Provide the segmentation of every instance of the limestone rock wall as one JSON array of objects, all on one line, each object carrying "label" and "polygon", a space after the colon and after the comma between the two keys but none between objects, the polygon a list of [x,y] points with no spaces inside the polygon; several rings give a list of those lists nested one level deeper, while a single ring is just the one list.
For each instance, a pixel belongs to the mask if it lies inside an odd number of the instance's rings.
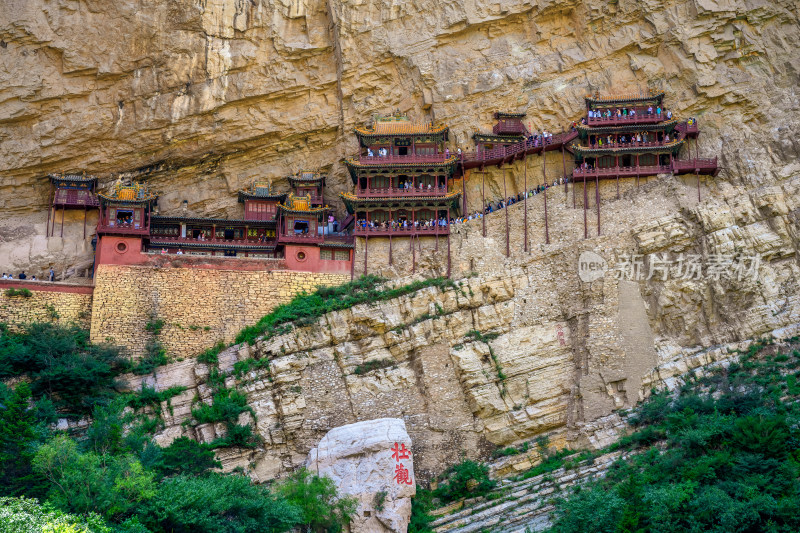
[{"label": "limestone rock wall", "polygon": [[[325,274],[285,271],[240,271],[194,268],[160,268],[136,266],[100,265],[95,278],[94,304],[91,316],[91,341],[98,342],[108,340],[127,349],[135,359],[143,354],[148,341],[159,339],[170,357],[181,358],[194,356],[219,342],[231,343],[242,328],[252,325],[278,305],[287,302],[299,292],[312,292],[319,285],[336,285],[349,281],[350,275]],[[157,336],[147,329],[147,324],[163,321],[163,327]]]},{"label": "limestone rock wall", "polygon": [[[342,210],[333,194],[352,187],[340,159],[357,148],[351,128],[376,113],[400,109],[416,119],[435,119],[452,125],[452,145],[470,149],[473,130],[490,128],[494,110],[528,111],[531,128],[558,131],[583,113],[586,91],[627,91],[648,86],[667,90],[667,105],[679,115],[700,117],[700,154],[721,156],[726,182],[757,186],[797,175],[798,102],[792,87],[797,85],[800,36],[796,7],[790,0],[760,1],[669,0],[664,2],[577,0],[558,2],[423,0],[411,3],[370,0],[219,0],[170,2],[73,0],[36,1],[8,0],[0,16],[0,265],[5,269],[56,267],[76,274],[91,263],[91,248],[69,213],[64,238],[43,238],[49,187],[45,173],[82,169],[99,175],[103,189],[120,173],[146,180],[161,196],[162,213],[176,212],[185,199],[192,211],[210,216],[239,215],[235,191],[256,177],[279,178],[305,166],[330,170],[329,202]],[[489,191],[499,195],[499,176],[495,171]],[[559,156],[553,155],[547,170],[560,168]],[[474,201],[476,181],[470,179],[469,195]]]}]

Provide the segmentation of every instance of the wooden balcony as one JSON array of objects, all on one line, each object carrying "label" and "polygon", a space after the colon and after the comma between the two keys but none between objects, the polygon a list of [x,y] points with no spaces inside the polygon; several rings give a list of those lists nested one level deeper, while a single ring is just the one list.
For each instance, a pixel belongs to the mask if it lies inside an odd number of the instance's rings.
[{"label": "wooden balcony", "polygon": [[578,180],[599,178],[601,179],[621,177],[625,177],[648,176],[672,172],[672,167],[668,165],[654,165],[652,166],[609,167],[607,168],[593,168],[589,169],[577,168],[573,169],[573,179]]},{"label": "wooden balcony", "polygon": [[635,107],[636,115],[601,117],[587,117],[587,125],[592,126],[629,125],[627,124],[652,124],[668,120],[666,113],[662,109],[662,114],[655,114],[655,108],[653,114],[648,114],[646,106],[643,108]]},{"label": "wooden balcony", "polygon": [[495,124],[492,130],[493,134],[498,135],[523,135],[527,133],[525,126],[520,122],[511,123],[505,122],[500,122],[497,124]]},{"label": "wooden balcony", "polygon": [[594,169],[574,168],[573,173],[573,180],[593,179],[597,178],[601,179],[623,177],[649,176],[668,173],[681,174],[693,174],[716,175],[718,171],[718,162],[716,157],[712,159],[705,159],[673,160],[672,165],[635,166],[623,167],[593,168]]},{"label": "wooden balcony", "polygon": [[151,235],[150,240],[152,246],[190,246],[197,247],[204,246],[220,248],[227,247],[234,248],[238,247],[259,248],[270,249],[275,247],[275,238],[270,238],[264,242],[254,239],[211,239],[199,240],[195,238],[177,237],[169,237],[165,236]]},{"label": "wooden balcony", "polygon": [[99,201],[96,195],[90,191],[67,189],[58,189],[55,194],[53,200],[53,205],[67,209],[72,208],[77,208],[82,209],[99,207]]},{"label": "wooden balcony", "polygon": [[149,235],[150,230],[148,222],[144,224],[122,223],[114,221],[101,220],[98,224],[97,229],[98,233],[108,233],[130,235]]},{"label": "wooden balcony", "polygon": [[356,196],[363,198],[371,198],[375,197],[380,198],[415,197],[433,197],[442,196],[448,193],[447,187],[432,187],[429,189],[426,187],[421,189],[419,187],[415,188],[356,188]]},{"label": "wooden balcony", "polygon": [[419,164],[442,163],[455,154],[442,154],[416,155],[397,155],[377,156],[379,155],[369,156],[363,155],[359,156],[359,163],[367,165],[411,164]]},{"label": "wooden balcony", "polygon": [[283,234],[279,235],[278,242],[283,243],[308,244],[315,244],[323,242],[323,235],[315,234],[308,232],[310,233],[296,233],[287,235]]},{"label": "wooden balcony", "polygon": [[415,227],[411,226],[407,227],[385,228],[381,227],[362,227],[357,225],[354,230],[354,235],[358,236],[388,237],[388,236],[397,237],[425,236],[450,235],[450,230],[449,225],[444,226],[424,227]]}]

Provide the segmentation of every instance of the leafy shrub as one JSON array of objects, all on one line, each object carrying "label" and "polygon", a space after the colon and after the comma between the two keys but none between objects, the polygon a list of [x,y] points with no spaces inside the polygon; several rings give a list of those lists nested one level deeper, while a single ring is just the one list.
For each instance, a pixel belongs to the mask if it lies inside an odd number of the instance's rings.
[{"label": "leafy shrub", "polygon": [[25,298],[29,298],[32,296],[32,292],[28,289],[25,288],[19,289],[10,288],[5,291],[5,295],[9,297],[13,297],[18,296]]},{"label": "leafy shrub", "polygon": [[465,460],[448,468],[441,477],[442,481],[434,492],[435,496],[444,502],[448,503],[467,496],[471,497],[484,495],[490,491],[496,486],[497,482],[489,477],[489,466],[470,460]]},{"label": "leafy shrub", "polygon": [[201,363],[208,364],[218,364],[218,354],[226,348],[226,345],[221,341],[220,341],[212,347],[206,350],[197,356],[197,361]]},{"label": "leafy shrub", "polygon": [[151,320],[147,322],[145,326],[145,330],[151,333],[155,336],[159,336],[165,324],[165,320],[158,318],[160,319],[151,318]]},{"label": "leafy shrub", "polygon": [[417,484],[416,491],[416,495],[412,498],[411,515],[408,528],[408,533],[434,533],[430,525],[436,518],[429,513],[433,508],[433,492],[423,488]]},{"label": "leafy shrub", "polygon": [[261,440],[258,436],[253,433],[251,424],[238,425],[240,424],[228,424],[227,428],[227,432],[225,436],[216,439],[209,444],[209,448],[232,447],[255,448],[260,444]]},{"label": "leafy shrub", "polygon": [[47,506],[41,505],[36,499],[22,498],[0,498],[0,533],[112,533],[112,528],[100,517],[95,514],[79,516],[64,513]]},{"label": "leafy shrub", "polygon": [[357,375],[362,375],[375,370],[390,367],[396,365],[395,361],[391,359],[382,359],[380,360],[372,360],[356,366],[353,373]]},{"label": "leafy shrub", "polygon": [[196,476],[214,468],[221,468],[221,463],[217,461],[213,452],[206,446],[186,437],[178,437],[168,447],[161,450],[160,456],[157,461],[155,467],[163,476],[173,476],[177,475],[190,476]]},{"label": "leafy shrub", "polygon": [[494,450],[491,457],[496,458],[517,455],[521,453],[520,450],[514,447],[508,447]]},{"label": "leafy shrub", "polygon": [[0,331],[0,378],[14,377],[26,374],[29,378],[34,400],[44,397],[49,398],[60,412],[86,414],[90,413],[95,403],[106,403],[114,394],[114,377],[125,370],[125,363],[116,347],[101,344],[96,346],[89,342],[89,333],[74,325],[66,326],[50,323],[36,323],[28,325],[20,332]]},{"label": "leafy shrub", "polygon": [[169,363],[166,351],[161,343],[156,340],[149,340],[145,346],[145,353],[138,363],[133,369],[132,372],[137,375],[145,375],[154,372],[157,367],[165,365]]},{"label": "leafy shrub", "polygon": [[236,475],[209,474],[201,477],[190,477],[180,476],[164,479],[154,497],[141,505],[137,516],[141,523],[153,531],[162,532],[225,533],[255,533],[288,531],[301,521],[302,514],[298,508],[282,498],[271,495],[265,487],[253,485],[248,477]]},{"label": "leafy shrub", "polygon": [[342,531],[343,526],[351,521],[357,507],[357,499],[350,497],[338,498],[336,488],[331,479],[313,474],[303,467],[295,472],[284,481],[278,484],[275,492],[301,511],[301,523],[305,525],[312,531],[337,532]]},{"label": "leafy shrub", "polygon": [[213,402],[211,405],[203,404],[199,407],[192,410],[192,415],[198,424],[222,422],[235,423],[241,413],[247,411],[254,413],[247,403],[247,398],[245,394],[235,389],[230,389],[222,387],[213,395]]}]

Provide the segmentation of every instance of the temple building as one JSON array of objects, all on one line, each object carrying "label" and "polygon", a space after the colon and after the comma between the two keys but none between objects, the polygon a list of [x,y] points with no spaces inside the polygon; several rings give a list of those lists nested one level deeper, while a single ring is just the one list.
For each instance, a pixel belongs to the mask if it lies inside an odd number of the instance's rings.
[{"label": "temple building", "polygon": [[525,140],[530,134],[522,119],[526,118],[526,113],[517,113],[497,112],[493,115],[497,122],[493,127],[491,134],[477,132],[472,136],[478,153],[501,147],[505,148],[511,146],[516,145]]},{"label": "temple building", "polygon": [[449,236],[449,221],[459,207],[461,191],[449,191],[457,166],[457,157],[446,148],[449,130],[447,126],[430,123],[414,123],[405,116],[396,114],[385,117],[377,116],[371,126],[355,129],[361,150],[359,156],[346,159],[346,163],[355,188],[354,192],[340,194],[348,212],[354,219],[354,236],[364,238],[365,270],[367,265],[368,239],[372,237],[388,237],[391,251],[391,237]]},{"label": "temple building", "polygon": [[68,209],[80,209],[84,211],[83,223],[84,239],[86,235],[86,219],[88,210],[98,209],[100,205],[96,192],[97,178],[92,176],[69,174],[52,174],[48,176],[51,184],[51,202],[46,227],[46,237],[55,235],[56,214],[59,207],[62,210],[60,236],[63,236],[64,211]]},{"label": "temple building", "polygon": [[280,260],[276,267],[315,272],[351,273],[352,267],[353,237],[333,233],[327,217],[329,209],[323,199],[324,176],[315,172],[303,171],[288,179],[292,189],[288,194],[275,192],[271,183],[256,181],[238,193],[238,202],[244,204],[243,218],[222,218],[200,217],[183,214],[157,215],[157,197],[140,184],[117,185],[109,195],[101,195],[101,215],[98,233],[97,264],[134,264],[147,262],[151,254]]},{"label": "temple building", "polygon": [[678,156],[690,138],[696,139],[698,132],[696,120],[681,122],[663,106],[664,92],[658,92],[632,96],[585,97],[587,116],[576,126],[580,138],[569,147],[575,156],[576,166],[573,175],[576,180],[648,176],[666,173],[682,173],[715,174],[717,170],[716,159],[705,159],[679,160]]}]

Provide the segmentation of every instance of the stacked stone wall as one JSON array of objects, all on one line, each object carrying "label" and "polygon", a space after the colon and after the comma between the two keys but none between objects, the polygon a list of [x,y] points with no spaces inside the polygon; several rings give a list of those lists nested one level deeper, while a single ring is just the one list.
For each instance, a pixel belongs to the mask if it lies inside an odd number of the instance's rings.
[{"label": "stacked stone wall", "polygon": [[338,285],[349,281],[349,275],[284,271],[246,271],[180,268],[165,269],[139,266],[100,265],[96,277],[95,300],[91,323],[91,339],[96,342],[108,340],[127,349],[134,358],[141,357],[149,340],[154,340],[153,332],[147,330],[148,323],[164,322],[158,337],[171,357],[182,358],[196,355],[220,341],[230,343],[242,328],[253,324],[279,304],[288,302],[301,291],[311,292],[319,285]]},{"label": "stacked stone wall", "polygon": [[[92,287],[55,284],[40,282],[0,282],[0,322],[9,325],[12,329],[16,329],[23,325],[35,322],[56,322],[64,324],[75,323],[84,328],[89,329],[92,307]],[[9,291],[17,291],[26,289],[30,292],[30,296],[17,295],[11,296]]]}]

